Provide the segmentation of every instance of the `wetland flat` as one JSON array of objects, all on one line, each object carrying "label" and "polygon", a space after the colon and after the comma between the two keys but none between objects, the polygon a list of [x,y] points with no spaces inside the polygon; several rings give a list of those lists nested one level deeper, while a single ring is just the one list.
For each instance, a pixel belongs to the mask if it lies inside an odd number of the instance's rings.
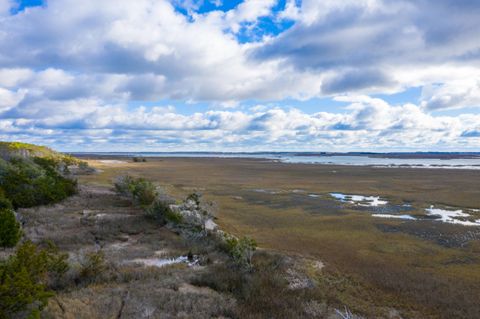
[{"label": "wetland flat", "polygon": [[[176,196],[185,196],[196,189],[218,204],[218,223],[221,228],[238,235],[249,235],[256,239],[261,247],[315,258],[324,262],[327,269],[348,274],[374,297],[369,303],[418,307],[430,311],[439,311],[453,315],[468,315],[480,312],[476,299],[480,292],[480,227],[471,224],[480,219],[480,170],[450,170],[292,164],[253,159],[211,158],[150,158],[144,163],[129,162],[112,164],[92,158],[89,163],[100,170],[99,174],[82,177],[81,182],[93,184],[110,184],[114,177],[127,173],[152,180],[167,192]],[[343,298],[358,298],[363,294],[358,292]],[[454,211],[454,215],[445,215],[444,211]],[[453,219],[459,222],[444,222]]]}]

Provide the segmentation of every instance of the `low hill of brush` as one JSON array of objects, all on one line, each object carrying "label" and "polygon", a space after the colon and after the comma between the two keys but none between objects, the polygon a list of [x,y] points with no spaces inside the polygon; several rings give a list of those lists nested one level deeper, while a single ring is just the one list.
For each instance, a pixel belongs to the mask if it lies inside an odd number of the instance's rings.
[{"label": "low hill of brush", "polygon": [[47,147],[18,142],[0,142],[0,199],[5,199],[11,202],[14,208],[25,207],[29,207],[54,203],[60,201],[76,192],[77,183],[71,173],[71,169],[80,167],[87,168],[86,164],[78,159],[55,151]]},{"label": "low hill of brush", "polygon": [[20,142],[4,142],[0,141],[0,159],[7,160],[14,158],[21,158],[25,159],[38,157],[39,158],[45,158],[54,160],[58,162],[63,162],[68,165],[77,164],[81,163],[77,158],[64,154],[57,152],[48,147],[32,144]]}]

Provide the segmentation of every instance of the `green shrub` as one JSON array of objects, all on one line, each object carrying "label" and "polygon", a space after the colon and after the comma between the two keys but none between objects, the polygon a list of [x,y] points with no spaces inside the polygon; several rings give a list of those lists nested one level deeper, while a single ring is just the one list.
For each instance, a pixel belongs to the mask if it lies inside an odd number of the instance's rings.
[{"label": "green shrub", "polygon": [[0,247],[14,247],[18,242],[22,234],[20,225],[17,221],[15,217],[14,211],[8,208],[0,208]]},{"label": "green shrub", "polygon": [[68,269],[68,265],[66,262],[68,255],[64,254],[60,254],[54,246],[50,244],[47,248],[41,249],[28,240],[17,248],[16,253],[0,264],[0,318],[11,318],[20,312],[26,312],[25,317],[32,318],[38,318],[41,310],[46,306],[48,299],[55,294],[48,288],[53,279],[63,275]]},{"label": "green shrub", "polygon": [[10,200],[5,197],[0,192],[0,209],[13,209],[13,206]]},{"label": "green shrub", "polygon": [[169,209],[166,213],[165,216],[166,221],[178,225],[176,224],[181,224],[183,221],[183,216],[180,214]]},{"label": "green shrub", "polygon": [[242,237],[241,239],[237,239],[236,237],[226,234],[224,240],[224,247],[227,253],[232,257],[234,261],[237,265],[248,269],[252,269],[252,258],[255,251],[257,247],[257,243],[254,239],[246,237]]},{"label": "green shrub", "polygon": [[151,182],[146,180],[142,178],[134,178],[128,175],[118,177],[114,183],[114,186],[116,190],[120,195],[127,196],[131,198],[134,204],[145,206],[151,205],[155,200],[157,196],[157,192],[155,186]]},{"label": "green shrub", "polygon": [[0,159],[0,193],[3,193],[6,198],[9,199],[15,208],[22,207],[30,207],[45,204],[55,203],[75,193],[77,188],[77,184],[75,180],[68,179],[60,174],[57,170],[57,161],[45,158],[23,159],[14,158],[7,162]]},{"label": "green shrub", "polygon": [[166,223],[166,216],[167,214],[170,210],[169,206],[166,202],[158,200],[156,200],[151,206],[147,208],[145,212],[146,212],[147,217],[151,218],[161,223],[162,224]]},{"label": "green shrub", "polygon": [[106,270],[107,266],[104,254],[101,250],[96,252],[92,252],[86,253],[81,263],[81,267],[79,275],[82,280],[91,280],[95,278]]},{"label": "green shrub", "polygon": [[133,157],[133,162],[145,162],[147,161],[146,158],[142,157]]},{"label": "green shrub", "polygon": [[149,181],[141,178],[135,180],[133,191],[132,193],[135,204],[143,206],[147,206],[152,204],[155,200],[157,194],[155,186]]}]

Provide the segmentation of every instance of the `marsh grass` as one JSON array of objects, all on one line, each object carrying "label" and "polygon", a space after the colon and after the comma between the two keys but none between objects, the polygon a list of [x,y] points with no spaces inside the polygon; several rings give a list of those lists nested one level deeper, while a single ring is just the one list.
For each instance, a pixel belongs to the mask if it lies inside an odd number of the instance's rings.
[{"label": "marsh grass", "polygon": [[[407,310],[403,316],[417,318],[474,318],[480,311],[478,303],[471,299],[480,294],[480,243],[476,239],[448,247],[439,243],[437,231],[460,237],[468,229],[455,225],[435,225],[431,229],[407,224],[401,221],[372,219],[367,213],[345,209],[338,214],[326,205],[315,210],[313,201],[303,202],[298,195],[287,205],[275,205],[276,196],[255,194],[256,198],[242,197],[247,190],[260,189],[304,190],[308,193],[325,194],[332,192],[380,196],[388,198],[392,203],[410,202],[418,207],[427,207],[431,203],[450,206],[478,208],[480,195],[480,172],[456,170],[381,169],[375,168],[285,164],[239,159],[164,159],[152,159],[141,165],[128,164],[112,167],[100,165],[104,172],[95,176],[81,177],[85,182],[108,184],[113,177],[127,172],[138,177],[143,176],[159,182],[173,195],[180,198],[186,196],[192,188],[201,189],[207,199],[217,202],[219,206],[218,223],[227,232],[240,236],[247,235],[254,238],[261,247],[286,252],[292,252],[314,257],[327,263],[326,276],[317,278],[319,285],[325,287],[323,295],[340,309],[345,305],[355,313],[376,315],[392,308]],[[402,231],[386,232],[376,226],[380,223],[392,227],[400,227]],[[290,197],[281,194],[281,200],[286,203]]]}]

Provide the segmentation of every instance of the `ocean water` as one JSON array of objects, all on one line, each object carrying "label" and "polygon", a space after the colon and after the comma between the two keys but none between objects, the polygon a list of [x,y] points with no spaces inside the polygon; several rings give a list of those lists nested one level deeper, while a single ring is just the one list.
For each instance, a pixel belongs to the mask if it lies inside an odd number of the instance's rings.
[{"label": "ocean water", "polygon": [[[263,159],[289,163],[318,164],[341,165],[369,166],[380,167],[400,167],[440,169],[480,169],[480,155],[475,158],[467,158],[451,156],[445,156],[439,155],[438,158],[389,158],[387,154],[381,154],[381,157],[377,156],[373,157],[366,155],[317,155],[297,153],[235,153],[181,152],[104,152],[100,153],[87,153],[92,155],[102,155],[107,156],[130,157],[136,156],[143,157],[186,157],[190,158],[201,157],[236,158],[244,158]],[[86,153],[74,153],[80,155],[85,155]]]}]

